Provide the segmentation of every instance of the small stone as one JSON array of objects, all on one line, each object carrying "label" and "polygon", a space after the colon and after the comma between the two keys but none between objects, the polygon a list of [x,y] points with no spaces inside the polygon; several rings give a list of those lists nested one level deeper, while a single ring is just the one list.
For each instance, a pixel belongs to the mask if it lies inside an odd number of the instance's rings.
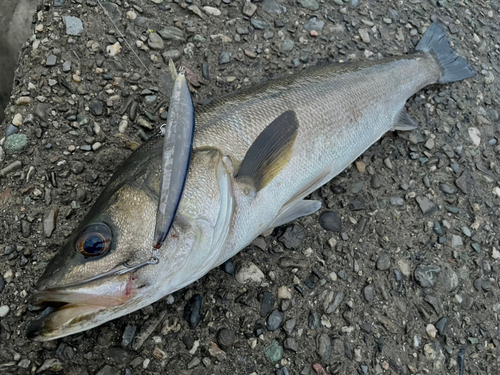
[{"label": "small stone", "polygon": [[296,319],[290,319],[285,322],[284,327],[285,332],[289,335],[291,335],[296,325]]},{"label": "small stone", "polygon": [[255,12],[257,9],[257,5],[249,1],[246,1],[243,7],[242,12],[245,16],[250,17],[252,17]]},{"label": "small stone", "polygon": [[474,186],[474,180],[473,180],[471,175],[466,171],[464,171],[460,177],[455,180],[456,185],[464,194],[468,195],[471,193]]},{"label": "small stone", "polygon": [[207,14],[214,16],[219,16],[221,15],[221,11],[218,9],[214,7],[208,6],[204,6],[203,9]]},{"label": "small stone", "polygon": [[438,331],[440,335],[443,335],[448,321],[448,318],[444,317],[437,322],[436,322],[435,326]]},{"label": "small stone", "polygon": [[389,269],[391,264],[390,258],[389,257],[387,253],[383,252],[382,252],[377,260],[376,266],[378,270],[385,271]]},{"label": "small stone", "polygon": [[69,35],[74,36],[78,36],[84,31],[82,22],[79,18],[71,16],[63,16],[63,20],[66,26],[66,34]]},{"label": "small stone", "polygon": [[279,362],[283,356],[284,349],[280,345],[277,340],[273,340],[271,344],[264,349],[264,353],[266,357],[270,362],[275,363]]},{"label": "small stone", "polygon": [[43,223],[44,234],[46,238],[50,238],[52,234],[55,229],[57,217],[59,212],[60,211],[56,209],[52,209],[48,211],[47,211],[44,216]]},{"label": "small stone", "polygon": [[432,150],[435,146],[435,142],[433,138],[429,138],[424,145],[428,150]]},{"label": "small stone", "polygon": [[416,199],[417,203],[418,203],[421,210],[424,215],[429,215],[436,211],[438,207],[431,201],[426,197],[422,196],[417,196]]},{"label": "small stone", "polygon": [[170,59],[175,62],[179,60],[182,56],[181,52],[178,50],[172,49],[174,50],[169,50],[162,53],[162,56],[166,64],[167,62],[167,65]]},{"label": "small stone", "polygon": [[4,277],[3,279],[2,275],[0,275],[0,292],[1,294],[4,288],[6,283],[5,282]]},{"label": "small stone", "polygon": [[469,137],[470,137],[473,143],[476,147],[480,145],[481,141],[481,135],[480,131],[476,128],[474,127],[470,127],[468,130]]},{"label": "small stone", "polygon": [[304,231],[298,224],[294,224],[288,227],[283,235],[279,237],[279,241],[288,249],[293,250],[297,250],[303,241],[305,237]]},{"label": "small stone", "polygon": [[65,61],[63,64],[63,72],[69,72],[71,70],[72,62],[70,61]]},{"label": "small stone", "polygon": [[286,38],[283,43],[281,49],[286,52],[290,51],[293,49],[294,45],[295,44],[293,40],[289,38]]},{"label": "small stone", "polygon": [[2,318],[6,316],[8,315],[6,314],[8,314],[10,310],[9,306],[5,305],[1,306],[0,307],[0,318]]},{"label": "small stone", "polygon": [[326,211],[321,214],[319,219],[319,223],[323,229],[330,231],[336,232],[340,232],[341,230],[341,220],[337,212],[331,211]]},{"label": "small stone", "polygon": [[278,298],[282,299],[286,299],[288,300],[292,298],[291,292],[290,291],[287,286],[283,286],[278,289]]},{"label": "small stone", "polygon": [[230,62],[231,54],[230,52],[225,51],[220,54],[218,59],[219,65],[226,64]]},{"label": "small stone", "polygon": [[436,327],[432,324],[428,324],[426,328],[426,331],[429,336],[429,337],[434,338],[436,337],[438,331],[437,331]]},{"label": "small stone", "polygon": [[255,29],[260,30],[265,30],[270,28],[270,25],[264,21],[253,18],[250,21],[251,24]]},{"label": "small stone", "polygon": [[154,32],[150,34],[148,38],[148,45],[151,49],[156,50],[163,50],[165,47],[164,41],[163,40],[159,34],[155,32]]},{"label": "small stone", "polygon": [[224,328],[219,331],[217,338],[218,345],[224,350],[226,351],[232,347],[234,343],[235,339],[235,337],[232,331],[228,330],[227,328]]},{"label": "small stone", "polygon": [[419,265],[415,271],[415,277],[417,281],[422,287],[426,288],[434,286],[438,280],[439,274],[441,272],[441,268],[436,265]]},{"label": "small stone", "polygon": [[188,322],[191,329],[196,328],[201,320],[202,296],[196,293],[187,303],[184,309],[183,318]]},{"label": "small stone", "polygon": [[358,31],[362,41],[366,44],[369,44],[370,42],[370,38],[368,33],[366,29],[359,29],[359,31]]},{"label": "small stone", "polygon": [[12,124],[18,127],[22,125],[23,121],[22,115],[19,113],[18,113],[13,117],[12,122]]},{"label": "small stone", "polygon": [[316,311],[310,311],[310,313],[308,317],[308,325],[311,330],[314,330],[318,328],[319,326],[320,320],[318,315]]},{"label": "small stone", "polygon": [[107,46],[106,50],[111,57],[116,56],[121,50],[121,44],[118,42],[117,42],[112,45]]},{"label": "small stone", "polygon": [[279,328],[280,328],[283,323],[284,319],[284,314],[277,310],[274,310],[269,316],[267,320],[267,329],[270,331],[274,331]]},{"label": "small stone", "polygon": [[290,337],[285,340],[284,345],[285,349],[291,350],[295,352],[299,352],[299,348],[295,339]]},{"label": "small stone", "polygon": [[6,138],[6,139],[4,143],[4,147],[6,152],[10,154],[17,154],[21,152],[26,146],[28,141],[27,136],[24,134],[13,134]]},{"label": "small stone", "polygon": [[50,67],[51,66],[55,66],[57,61],[57,57],[54,55],[49,55],[47,58],[46,62],[46,66]]},{"label": "small stone", "polygon": [[461,236],[456,235],[452,235],[452,239],[451,244],[452,248],[456,248],[462,246],[463,246],[463,241]]},{"label": "small stone", "polygon": [[320,357],[321,357],[322,361],[326,362],[329,358],[331,354],[332,350],[332,346],[330,337],[326,334],[324,333],[320,335],[319,335],[317,339],[317,352]]},{"label": "small stone", "polygon": [[127,347],[131,344],[135,336],[136,331],[137,327],[133,325],[129,324],[128,324],[125,329],[122,338],[122,346],[126,348]]},{"label": "small stone", "polygon": [[180,41],[184,41],[184,35],[183,31],[175,27],[170,26],[162,29],[163,30],[158,31],[158,34],[165,40]]},{"label": "small stone", "polygon": [[371,302],[374,298],[374,290],[372,284],[368,285],[363,289],[364,298],[365,298],[367,302]]},{"label": "small stone", "polygon": [[250,282],[261,283],[264,281],[265,277],[264,273],[253,263],[249,262],[241,267],[237,273],[235,277],[236,281],[242,284],[245,284]]},{"label": "small stone", "polygon": [[304,8],[315,11],[319,9],[319,5],[317,1],[313,0],[298,0],[301,6]]}]

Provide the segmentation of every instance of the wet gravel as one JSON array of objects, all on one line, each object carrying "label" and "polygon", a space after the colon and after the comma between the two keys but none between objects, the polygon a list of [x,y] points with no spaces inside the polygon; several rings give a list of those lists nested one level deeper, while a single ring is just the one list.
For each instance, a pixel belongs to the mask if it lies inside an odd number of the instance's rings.
[{"label": "wet gravel", "polygon": [[[103,6],[121,32],[117,32],[96,0],[41,0],[31,26],[33,35],[21,52],[20,63],[0,135],[0,374],[56,373],[73,374],[427,374],[498,374],[499,345],[500,179],[500,51],[499,6],[497,2],[429,0],[416,1],[270,0],[250,2],[229,0],[183,1],[153,0],[103,1]],[[187,67],[187,75],[195,101],[200,102],[261,81],[292,73],[325,60],[336,62],[371,59],[411,52],[427,26],[435,20],[445,25],[456,50],[472,64],[479,74],[465,82],[426,88],[408,101],[408,112],[422,127],[412,132],[387,134],[335,179],[311,195],[324,204],[319,212],[284,226],[255,241],[234,258],[195,283],[139,311],[86,332],[47,343],[34,343],[25,338],[26,324],[41,312],[28,301],[35,282],[51,257],[79,223],[122,160],[154,133],[163,121],[172,85],[166,63],[170,58]]]}]

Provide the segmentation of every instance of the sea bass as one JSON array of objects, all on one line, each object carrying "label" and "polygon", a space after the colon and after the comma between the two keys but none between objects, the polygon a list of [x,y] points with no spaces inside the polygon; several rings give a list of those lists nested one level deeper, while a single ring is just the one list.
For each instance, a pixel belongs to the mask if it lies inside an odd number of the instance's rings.
[{"label": "sea bass", "polygon": [[406,100],[427,85],[457,81],[473,76],[475,72],[464,59],[453,54],[442,26],[431,24],[413,54],[380,60],[315,67],[289,77],[271,81],[224,96],[196,109],[196,126],[190,165],[183,193],[173,225],[166,240],[158,252],[159,262],[127,273],[109,272],[126,264],[139,264],[150,259],[160,189],[162,137],[154,137],[131,155],[114,175],[81,224],[49,264],[36,286],[33,303],[50,307],[39,318],[29,324],[27,335],[38,341],[50,340],[87,330],[146,306],[198,279],[236,254],[263,232],[319,210],[322,203],[303,199],[343,170],[389,130],[412,130],[416,125],[404,110]]}]

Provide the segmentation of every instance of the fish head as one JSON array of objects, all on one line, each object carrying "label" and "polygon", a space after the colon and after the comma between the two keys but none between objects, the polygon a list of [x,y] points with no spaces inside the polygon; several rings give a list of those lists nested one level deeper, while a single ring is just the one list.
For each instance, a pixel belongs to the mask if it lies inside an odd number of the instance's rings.
[{"label": "fish head", "polygon": [[228,223],[225,215],[229,212],[227,205],[222,213],[219,180],[229,181],[216,152],[202,152],[194,155],[184,194],[171,230],[165,242],[157,253],[158,264],[151,262],[133,270],[127,269],[151,260],[159,188],[155,178],[159,173],[145,173],[132,182],[126,183],[110,195],[104,191],[82,223],[52,259],[36,285],[32,300],[32,304],[49,307],[39,317],[28,325],[27,336],[37,341],[47,341],[84,331],[137,310],[191,283],[216,266],[219,248],[213,251],[213,243],[222,243],[227,233]]},{"label": "fish head", "polygon": [[[81,224],[48,264],[47,268],[36,284],[32,299],[34,305],[51,307],[39,318],[29,324],[27,336],[41,342],[83,331],[138,309],[152,302],[154,295],[154,287],[160,271],[160,265],[152,264],[132,270],[130,268],[152,259],[151,249],[155,219],[156,202],[143,187],[132,184],[125,184],[111,195],[103,194],[99,199]],[[170,246],[182,248],[181,237],[170,239]]]}]

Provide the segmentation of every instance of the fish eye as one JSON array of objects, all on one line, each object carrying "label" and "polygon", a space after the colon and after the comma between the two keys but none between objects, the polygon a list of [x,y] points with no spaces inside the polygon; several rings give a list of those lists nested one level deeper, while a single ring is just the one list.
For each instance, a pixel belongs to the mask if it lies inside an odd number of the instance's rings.
[{"label": "fish eye", "polygon": [[110,247],[112,238],[112,234],[110,229],[105,223],[101,223],[91,225],[85,229],[76,242],[76,246],[77,250],[81,252],[85,257],[93,257],[102,255],[108,251]]}]

